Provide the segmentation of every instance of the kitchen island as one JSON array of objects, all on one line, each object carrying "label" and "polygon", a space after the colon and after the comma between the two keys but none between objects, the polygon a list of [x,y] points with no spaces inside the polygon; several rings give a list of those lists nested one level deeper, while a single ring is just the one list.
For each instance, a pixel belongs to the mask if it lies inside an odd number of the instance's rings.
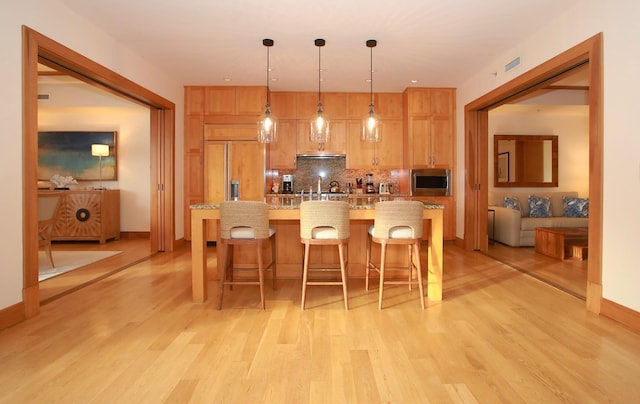
[{"label": "kitchen island", "polygon": [[[207,301],[207,284],[208,280],[206,230],[208,221],[220,220],[219,210],[217,204],[203,204],[190,205],[191,215],[191,221],[192,279],[192,293],[193,301],[199,303]],[[426,245],[427,266],[423,264],[423,268],[427,268],[427,296],[430,301],[442,301],[443,247],[443,205],[425,203],[424,215],[425,223],[423,231],[423,250]],[[275,223],[283,223],[288,226],[299,222],[299,205],[295,203],[283,203],[278,200],[269,199],[269,219]],[[364,230],[373,222],[375,212],[373,203],[377,200],[372,198],[363,200],[359,198],[350,202],[350,221]],[[281,261],[276,260],[280,274]],[[302,268],[301,264],[299,268],[301,274]],[[218,279],[217,275],[211,279]],[[359,250],[350,247],[350,250]]]}]

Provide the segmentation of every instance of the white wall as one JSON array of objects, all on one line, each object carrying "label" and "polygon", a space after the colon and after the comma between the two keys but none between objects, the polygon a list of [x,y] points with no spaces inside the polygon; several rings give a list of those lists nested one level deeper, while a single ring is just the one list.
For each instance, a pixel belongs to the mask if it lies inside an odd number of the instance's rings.
[{"label": "white wall", "polygon": [[23,274],[22,251],[22,120],[22,24],[27,26],[120,74],[176,104],[175,176],[176,188],[175,202],[176,206],[176,239],[183,238],[183,224],[183,87],[159,67],[151,65],[64,6],[54,0],[23,0],[19,2],[3,2],[0,6],[0,48],[3,54],[0,60],[0,86],[3,95],[0,99],[0,121],[4,124],[0,136],[0,149],[4,153],[0,163],[0,170],[3,174],[3,195],[0,199],[0,210],[6,213],[3,225],[4,231],[0,233],[0,255],[2,259],[0,266],[0,310],[22,301]]},{"label": "white wall", "polygon": [[[551,191],[576,191],[582,197],[589,197],[589,148],[588,115],[587,107],[573,107],[560,109],[552,108],[550,112],[545,112],[544,107],[542,111],[531,113],[523,112],[519,113],[501,112],[501,108],[489,112],[489,147],[488,160],[492,165],[494,146],[493,135],[498,134],[523,135],[558,135],[558,159],[559,163],[558,188],[544,188]],[[493,165],[489,166],[489,195],[494,191]],[[539,191],[541,188],[516,188],[517,192],[530,192]],[[508,188],[496,188],[503,191]]]},{"label": "white wall", "polygon": [[[637,290],[640,282],[637,259],[637,235],[640,212],[634,205],[640,200],[640,138],[637,134],[637,95],[640,91],[640,81],[635,79],[640,61],[640,54],[634,51],[633,43],[640,35],[640,2],[633,0],[620,0],[613,2],[605,2],[598,0],[586,0],[541,24],[540,31],[521,42],[518,47],[506,51],[501,55],[496,55],[494,64],[478,68],[478,74],[458,86],[457,100],[458,183],[464,183],[464,106],[474,100],[519,75],[600,32],[603,32],[604,80],[603,107],[604,111],[604,137],[603,242],[603,262],[602,269],[603,297],[634,310],[640,311],[640,295]],[[457,237],[464,237],[464,194],[460,191],[457,195]],[[506,74],[502,73],[504,65],[517,56],[521,57],[523,65]],[[499,72],[496,77],[492,72]]]}]

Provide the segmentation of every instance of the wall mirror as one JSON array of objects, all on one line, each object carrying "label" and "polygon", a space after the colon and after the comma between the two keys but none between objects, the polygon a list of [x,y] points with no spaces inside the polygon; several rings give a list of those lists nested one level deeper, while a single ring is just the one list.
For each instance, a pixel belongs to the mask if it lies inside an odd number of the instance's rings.
[{"label": "wall mirror", "polygon": [[496,135],[494,137],[494,187],[558,187],[558,137],[553,135],[546,136],[540,135]]}]

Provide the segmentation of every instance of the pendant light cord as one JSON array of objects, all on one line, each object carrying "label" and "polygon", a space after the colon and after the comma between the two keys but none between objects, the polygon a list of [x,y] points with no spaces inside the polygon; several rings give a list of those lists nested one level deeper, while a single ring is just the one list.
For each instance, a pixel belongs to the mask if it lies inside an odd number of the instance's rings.
[{"label": "pendant light cord", "polygon": [[270,63],[269,65],[270,57],[270,47],[267,47],[267,70],[266,74],[267,86],[266,91],[267,89],[267,106],[270,106],[270,91],[269,87],[270,73]]},{"label": "pendant light cord", "polygon": [[321,49],[325,44],[325,40],[323,39],[315,39],[315,44],[318,48],[318,103],[319,109],[321,106]]},{"label": "pendant light cord", "polygon": [[264,39],[263,40],[263,44],[267,49],[267,63],[266,82],[267,80],[266,86],[266,90],[267,94],[266,95],[267,101],[266,103],[268,108],[270,105],[270,90],[269,86],[270,78],[270,47],[274,45],[274,41],[272,39],[266,38]]},{"label": "pendant light cord", "polygon": [[366,46],[370,48],[370,110],[372,110],[373,106],[373,48],[377,46],[377,40],[373,39],[371,39],[366,41]]},{"label": "pendant light cord", "polygon": [[318,55],[319,53],[318,60],[318,104],[322,103],[321,102],[320,99],[321,101],[321,48],[322,47],[318,46]]},{"label": "pendant light cord", "polygon": [[370,106],[374,105],[373,104],[373,69],[372,65],[373,61],[373,47],[370,47]]}]

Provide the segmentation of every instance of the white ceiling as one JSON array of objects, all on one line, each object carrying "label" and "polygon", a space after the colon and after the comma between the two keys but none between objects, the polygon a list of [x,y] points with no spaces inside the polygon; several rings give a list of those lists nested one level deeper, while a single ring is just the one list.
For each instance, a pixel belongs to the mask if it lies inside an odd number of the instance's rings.
[{"label": "white ceiling", "polygon": [[271,38],[276,42],[270,51],[271,91],[318,91],[318,48],[313,44],[316,38],[326,39],[326,46],[321,50],[323,74],[322,91],[369,92],[370,49],[365,46],[366,39],[376,39],[379,45],[373,50],[374,92],[400,92],[409,87],[457,87],[483,67],[488,76],[512,60],[511,55],[501,66],[484,67],[533,32],[543,27],[546,18],[567,9],[580,0],[331,0],[316,1],[300,0],[113,0],[107,1],[59,0],[143,57],[159,65],[183,85],[264,85],[266,81],[266,49],[262,44],[262,38]]}]

